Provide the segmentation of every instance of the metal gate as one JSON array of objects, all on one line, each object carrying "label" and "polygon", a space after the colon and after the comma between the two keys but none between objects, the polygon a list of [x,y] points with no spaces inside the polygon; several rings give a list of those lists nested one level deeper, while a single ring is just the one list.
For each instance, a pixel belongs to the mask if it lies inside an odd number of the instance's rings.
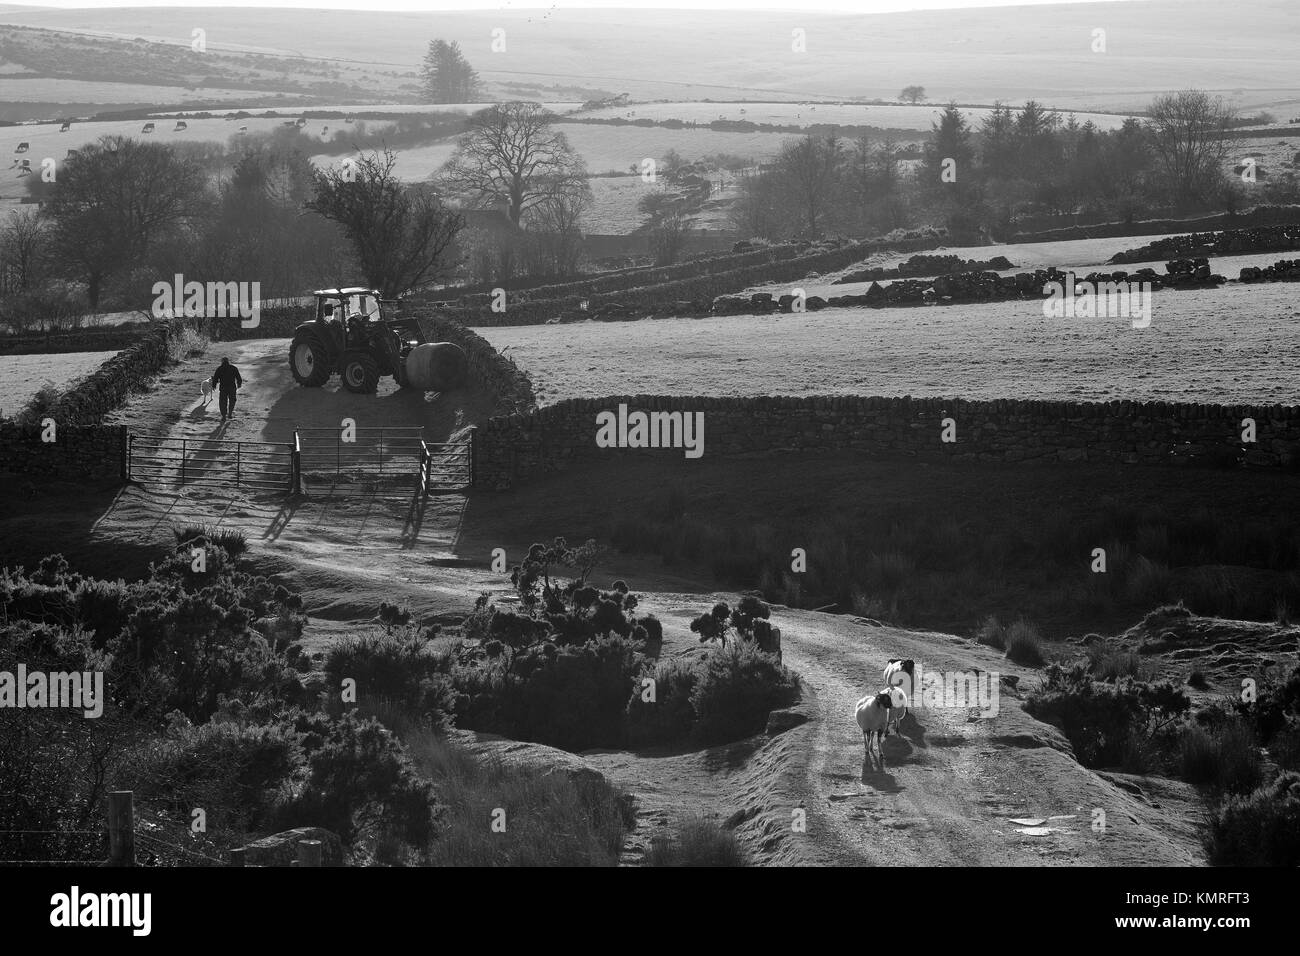
[{"label": "metal gate", "polygon": [[327,490],[363,493],[392,493],[409,494],[468,487],[470,480],[468,445],[425,442],[422,425],[366,428],[300,428],[295,431],[301,477],[301,490],[305,493]]},{"label": "metal gate", "polygon": [[255,442],[201,438],[177,438],[130,434],[128,438],[128,478],[153,485],[173,487],[191,484],[230,486],[270,492],[290,492],[293,482],[293,465],[292,446],[286,443]]},{"label": "metal gate", "polygon": [[472,449],[469,442],[455,443],[434,443],[424,442],[419,470],[420,492],[426,494],[432,491],[462,490],[470,487],[473,482],[472,459]]}]

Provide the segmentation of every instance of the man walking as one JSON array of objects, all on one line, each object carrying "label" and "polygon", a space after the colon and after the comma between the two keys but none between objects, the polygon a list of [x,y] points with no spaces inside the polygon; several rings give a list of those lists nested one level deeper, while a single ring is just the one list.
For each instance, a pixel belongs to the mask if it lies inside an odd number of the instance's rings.
[{"label": "man walking", "polygon": [[219,390],[219,405],[222,422],[232,417],[236,402],[236,390],[242,386],[242,378],[237,368],[231,364],[228,357],[223,357],[221,363],[211,379],[212,386]]}]

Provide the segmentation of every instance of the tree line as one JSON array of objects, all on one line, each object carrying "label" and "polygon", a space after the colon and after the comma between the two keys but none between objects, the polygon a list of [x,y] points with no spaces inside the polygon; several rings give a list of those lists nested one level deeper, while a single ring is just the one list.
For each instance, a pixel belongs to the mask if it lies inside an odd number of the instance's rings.
[{"label": "tree line", "polygon": [[1131,223],[1137,218],[1236,210],[1249,203],[1288,203],[1300,200],[1295,174],[1253,177],[1251,164],[1239,163],[1242,175],[1233,175],[1229,166],[1233,141],[1227,134],[1238,120],[1222,99],[1196,89],[1155,97],[1142,118],[1129,118],[1116,130],[1107,130],[1048,109],[1032,99],[1019,109],[999,104],[975,125],[954,105],[948,105],[932,127],[919,162],[903,164],[898,143],[864,136],[849,140],[833,135],[809,135],[786,143],[769,169],[746,179],[732,213],[733,223],[746,235],[774,238],[835,232],[868,235],[921,225],[944,225],[955,237],[1006,239],[1020,219],[1066,214]]}]

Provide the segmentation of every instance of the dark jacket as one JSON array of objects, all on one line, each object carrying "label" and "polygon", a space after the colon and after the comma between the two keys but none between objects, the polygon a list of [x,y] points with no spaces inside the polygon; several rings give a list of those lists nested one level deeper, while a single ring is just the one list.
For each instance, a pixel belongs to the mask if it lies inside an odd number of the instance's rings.
[{"label": "dark jacket", "polygon": [[242,387],[242,378],[237,368],[232,364],[219,366],[211,380],[212,386],[224,392],[232,392],[238,387]]}]

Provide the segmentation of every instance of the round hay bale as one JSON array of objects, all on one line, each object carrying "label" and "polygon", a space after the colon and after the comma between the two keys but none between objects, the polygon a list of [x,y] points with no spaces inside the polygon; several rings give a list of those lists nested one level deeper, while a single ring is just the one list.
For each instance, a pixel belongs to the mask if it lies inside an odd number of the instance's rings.
[{"label": "round hay bale", "polygon": [[405,373],[411,387],[428,391],[446,391],[460,386],[465,380],[467,369],[467,358],[462,348],[453,343],[442,342],[420,344],[409,352],[405,360]]}]

